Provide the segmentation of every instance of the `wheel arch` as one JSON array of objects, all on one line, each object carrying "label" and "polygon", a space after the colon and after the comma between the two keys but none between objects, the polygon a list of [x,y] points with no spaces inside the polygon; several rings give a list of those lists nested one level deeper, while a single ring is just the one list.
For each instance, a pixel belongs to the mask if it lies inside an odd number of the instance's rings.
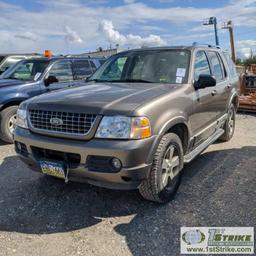
[{"label": "wheel arch", "polygon": [[187,122],[185,118],[183,117],[178,117],[176,118],[171,120],[164,125],[158,134],[156,139],[151,149],[151,151],[149,155],[148,160],[147,162],[150,163],[154,154],[155,151],[163,136],[168,133],[174,133],[180,137],[182,143],[184,155],[188,151],[189,147],[191,133]]},{"label": "wheel arch", "polygon": [[233,104],[234,104],[236,111],[238,110],[239,104],[239,97],[237,93],[236,92],[232,94],[230,98],[229,103],[227,107],[228,109],[230,105]]},{"label": "wheel arch", "polygon": [[18,98],[20,99],[11,100],[6,102],[1,106],[0,111],[1,111],[11,106],[15,106],[18,105],[16,106],[21,105],[19,104],[25,100],[27,99],[25,98]]},{"label": "wheel arch", "polygon": [[175,133],[180,138],[182,143],[183,149],[185,155],[189,147],[189,130],[186,124],[184,123],[177,123],[168,129],[165,134],[168,133]]}]

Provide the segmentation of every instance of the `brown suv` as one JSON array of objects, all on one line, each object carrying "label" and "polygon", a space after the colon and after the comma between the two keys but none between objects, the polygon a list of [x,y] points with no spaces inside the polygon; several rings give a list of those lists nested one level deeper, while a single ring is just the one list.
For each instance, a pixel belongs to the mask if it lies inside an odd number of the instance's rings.
[{"label": "brown suv", "polygon": [[227,142],[233,136],[235,125],[235,116],[238,105],[238,95],[237,91],[238,79],[234,65],[227,54],[218,48],[209,46],[193,46],[191,47],[178,47],[150,48],[126,51],[111,57],[88,80],[88,85],[46,94],[26,101],[21,104],[17,114],[17,127],[14,136],[16,151],[31,168],[40,172],[67,180],[86,182],[104,187],[119,189],[138,189],[145,199],[164,203],[170,200],[179,186],[184,163],[188,163],[207,147],[219,138]]}]

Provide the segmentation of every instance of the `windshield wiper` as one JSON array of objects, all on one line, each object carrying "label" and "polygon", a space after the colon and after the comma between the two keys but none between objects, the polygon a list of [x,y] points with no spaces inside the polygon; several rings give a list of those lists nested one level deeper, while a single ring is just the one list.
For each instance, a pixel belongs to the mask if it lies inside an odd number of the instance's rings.
[{"label": "windshield wiper", "polygon": [[135,83],[154,83],[151,81],[140,79],[134,79],[126,78],[128,79],[112,80],[108,80],[94,79],[88,80],[88,82],[92,81],[97,82],[103,82],[116,83],[120,82],[120,83],[124,82]]},{"label": "windshield wiper", "polygon": [[89,79],[85,82],[111,82],[113,81],[99,79]]},{"label": "windshield wiper", "polygon": [[126,78],[128,79],[113,80],[107,81],[110,82],[122,82],[137,83],[152,83],[154,82],[142,79],[134,79]]},{"label": "windshield wiper", "polygon": [[13,77],[6,77],[8,78],[3,78],[6,79],[19,80],[20,80],[20,79]]}]

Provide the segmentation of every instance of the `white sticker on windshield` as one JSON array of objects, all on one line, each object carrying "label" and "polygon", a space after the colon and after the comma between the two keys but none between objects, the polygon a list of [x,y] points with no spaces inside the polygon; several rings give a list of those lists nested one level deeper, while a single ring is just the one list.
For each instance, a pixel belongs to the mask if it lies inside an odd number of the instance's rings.
[{"label": "white sticker on windshield", "polygon": [[182,77],[177,76],[176,79],[176,83],[182,83]]},{"label": "white sticker on windshield", "polygon": [[178,77],[185,77],[186,71],[186,69],[184,68],[177,68],[176,75]]},{"label": "white sticker on windshield", "polygon": [[37,75],[34,76],[34,81],[35,81],[40,77],[42,73],[39,72],[35,74]]}]

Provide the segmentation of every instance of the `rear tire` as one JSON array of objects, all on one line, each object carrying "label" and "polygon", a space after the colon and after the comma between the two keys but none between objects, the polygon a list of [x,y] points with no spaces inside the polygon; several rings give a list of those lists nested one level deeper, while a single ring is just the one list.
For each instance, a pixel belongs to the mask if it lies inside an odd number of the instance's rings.
[{"label": "rear tire", "polygon": [[8,143],[13,143],[13,132],[15,128],[16,124],[16,115],[18,107],[19,106],[11,106],[6,108],[0,112],[0,139]]},{"label": "rear tire", "polygon": [[225,123],[223,129],[224,127],[224,133],[220,138],[220,140],[226,142],[232,139],[233,135],[234,135],[236,119],[236,110],[234,105],[232,104],[231,104],[228,111],[228,117]]},{"label": "rear tire", "polygon": [[172,200],[180,184],[182,173],[183,165],[183,149],[182,144],[180,139],[175,133],[169,133],[163,136],[158,146],[154,156],[153,162],[150,173],[148,178],[142,182],[139,188],[140,193],[145,199],[156,202],[161,203],[166,203]]}]

